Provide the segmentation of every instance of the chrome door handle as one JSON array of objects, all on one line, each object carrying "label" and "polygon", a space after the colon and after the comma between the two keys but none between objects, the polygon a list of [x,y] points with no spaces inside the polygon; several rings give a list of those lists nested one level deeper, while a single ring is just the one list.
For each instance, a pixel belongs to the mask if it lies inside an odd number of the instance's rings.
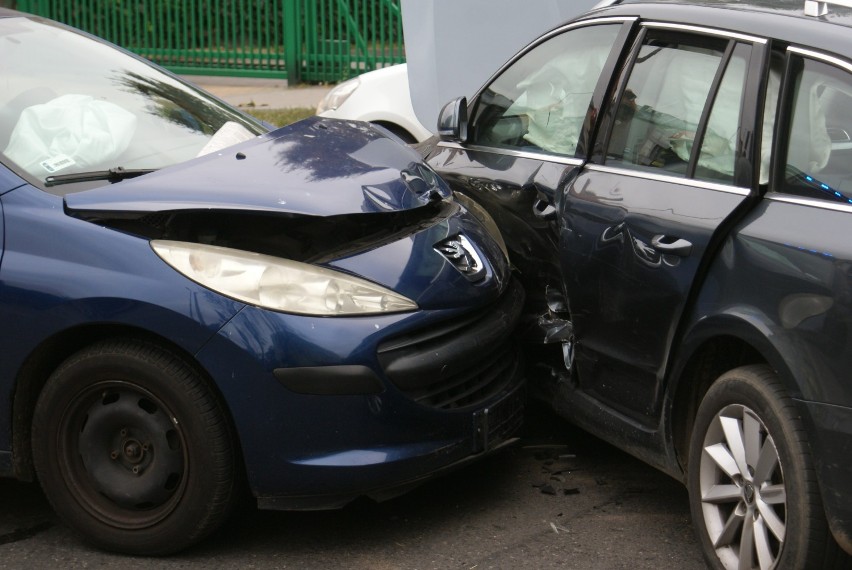
[{"label": "chrome door handle", "polygon": [[650,244],[657,250],[665,254],[676,255],[684,257],[690,255],[693,244],[687,240],[673,236],[669,236],[660,234],[653,237]]}]

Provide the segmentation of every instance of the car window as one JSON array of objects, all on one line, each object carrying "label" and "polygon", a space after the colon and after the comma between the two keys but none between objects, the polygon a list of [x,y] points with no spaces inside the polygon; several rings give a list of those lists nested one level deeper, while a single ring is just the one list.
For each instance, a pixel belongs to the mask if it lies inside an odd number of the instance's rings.
[{"label": "car window", "polygon": [[40,183],[48,176],[122,167],[130,169],[157,169],[184,161],[265,132],[263,127],[169,75],[104,43],[62,27],[21,17],[0,19],[0,159],[18,172]]},{"label": "car window", "polygon": [[787,133],[785,165],[783,177],[777,189],[783,192],[813,198],[848,203],[852,203],[852,78],[849,73],[825,63],[808,59],[795,58],[794,67],[791,118]]},{"label": "car window", "polygon": [[731,57],[727,63],[712,105],[706,128],[703,134],[695,172],[695,178],[705,180],[729,183],[733,181],[735,164],[736,138],[740,122],[746,75],[751,48],[749,45],[740,43],[736,45]]},{"label": "car window", "polygon": [[538,151],[573,156],[575,152],[594,89],[621,25],[597,25],[568,31],[550,39],[532,49],[516,61],[485,89],[479,98],[472,123],[471,143],[504,148]]},{"label": "car window", "polygon": [[[727,41],[718,39],[685,37],[681,35],[649,33],[636,57],[619,101],[607,151],[607,164],[635,169],[661,171],[667,175],[686,176],[695,143],[699,139],[700,150],[695,177],[728,182],[733,179],[737,130],[740,118],[742,96],[750,47],[744,44],[737,46],[725,66]],[[713,104],[704,134],[699,133],[701,121],[708,103]],[[710,96],[719,73],[723,73],[713,102]]]}]

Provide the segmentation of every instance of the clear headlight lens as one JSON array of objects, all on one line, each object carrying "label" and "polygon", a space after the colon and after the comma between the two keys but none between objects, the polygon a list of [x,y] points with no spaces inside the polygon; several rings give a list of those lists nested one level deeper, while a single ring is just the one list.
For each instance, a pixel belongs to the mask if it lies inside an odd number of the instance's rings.
[{"label": "clear headlight lens", "polygon": [[338,85],[331,90],[326,95],[318,105],[316,112],[318,114],[330,110],[335,110],[343,104],[348,98],[360,85],[360,80],[357,78],[353,78]]},{"label": "clear headlight lens", "polygon": [[272,310],[307,315],[330,316],[363,315],[412,311],[418,308],[414,301],[368,281],[329,269],[270,256],[216,246],[154,239],[151,244],[155,252],[166,262],[185,276],[210,289],[238,300]]}]

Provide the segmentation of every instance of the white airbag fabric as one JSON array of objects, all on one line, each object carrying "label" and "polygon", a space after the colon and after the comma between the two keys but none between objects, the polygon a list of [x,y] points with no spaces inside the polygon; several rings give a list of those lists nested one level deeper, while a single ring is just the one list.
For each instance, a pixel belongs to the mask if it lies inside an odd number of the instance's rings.
[{"label": "white airbag fabric", "polygon": [[48,174],[73,164],[84,170],[96,165],[108,165],[126,150],[135,132],[137,119],[134,115],[115,104],[85,95],[70,94],[61,96],[46,103],[28,107],[22,113],[14,129],[4,154],[33,175]]}]

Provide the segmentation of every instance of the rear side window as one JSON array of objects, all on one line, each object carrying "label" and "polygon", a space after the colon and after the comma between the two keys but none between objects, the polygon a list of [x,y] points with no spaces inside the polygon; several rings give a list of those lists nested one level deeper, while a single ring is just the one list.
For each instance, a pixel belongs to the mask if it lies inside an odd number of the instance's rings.
[{"label": "rear side window", "polygon": [[609,139],[606,164],[676,176],[689,176],[710,181],[729,182],[733,181],[738,130],[746,75],[751,48],[748,44],[731,44],[726,40],[652,31],[648,33],[636,56],[626,84],[621,93]]},{"label": "rear side window", "polygon": [[787,131],[784,170],[776,189],[785,193],[835,202],[852,203],[852,77],[845,71],[825,63],[796,56],[792,61],[792,100],[789,105],[791,119]]},{"label": "rear side window", "polygon": [[540,44],[522,56],[501,73],[483,92],[479,98],[472,122],[471,142],[479,145],[517,150],[536,151],[570,156],[574,155],[595,87],[620,29],[620,24],[591,26],[567,31]]}]

